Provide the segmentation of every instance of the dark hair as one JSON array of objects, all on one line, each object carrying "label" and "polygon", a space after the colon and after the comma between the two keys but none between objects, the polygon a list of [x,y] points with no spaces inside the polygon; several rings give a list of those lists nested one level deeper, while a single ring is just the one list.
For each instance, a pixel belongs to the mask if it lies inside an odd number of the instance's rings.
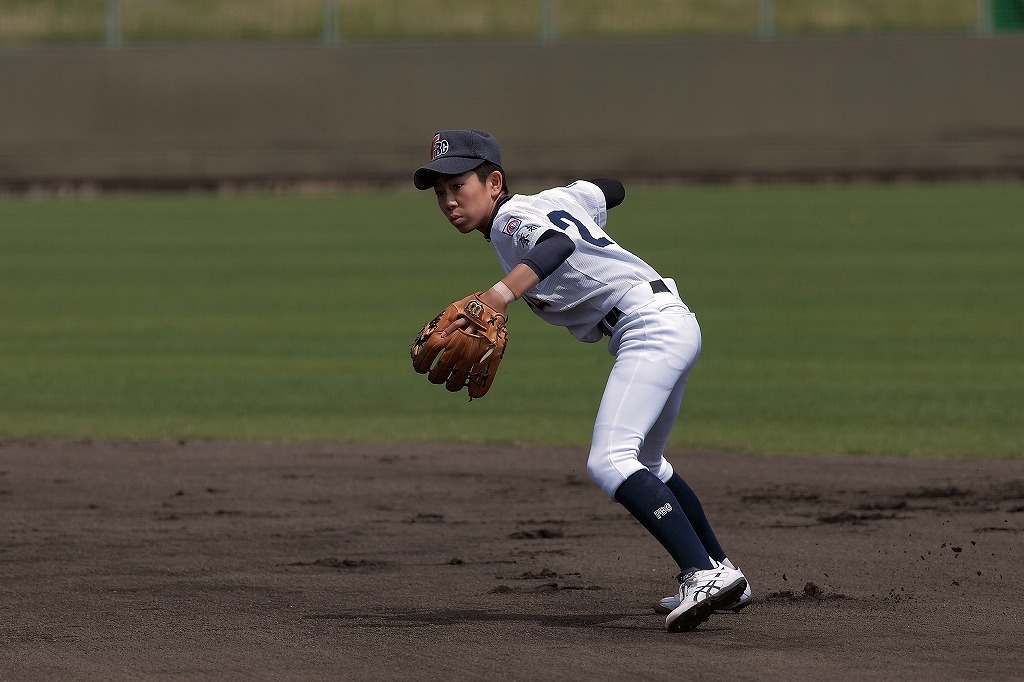
[{"label": "dark hair", "polygon": [[497,171],[501,173],[502,179],[502,184],[501,189],[504,194],[508,194],[509,192],[507,185],[506,176],[505,172],[501,166],[489,161],[485,161],[475,168],[475,174],[481,182],[485,182],[486,180],[492,172]]}]

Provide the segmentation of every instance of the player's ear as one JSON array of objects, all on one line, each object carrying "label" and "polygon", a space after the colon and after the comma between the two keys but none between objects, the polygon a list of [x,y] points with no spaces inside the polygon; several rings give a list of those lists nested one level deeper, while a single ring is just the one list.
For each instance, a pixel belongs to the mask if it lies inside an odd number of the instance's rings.
[{"label": "player's ear", "polygon": [[494,170],[487,177],[486,183],[489,194],[495,198],[501,194],[503,183],[503,176],[502,172],[498,170]]}]

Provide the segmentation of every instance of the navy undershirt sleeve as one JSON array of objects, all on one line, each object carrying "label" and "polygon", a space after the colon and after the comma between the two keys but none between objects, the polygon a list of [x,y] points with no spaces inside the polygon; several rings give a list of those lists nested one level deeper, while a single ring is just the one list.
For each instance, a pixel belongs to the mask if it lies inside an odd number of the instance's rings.
[{"label": "navy undershirt sleeve", "polygon": [[565,262],[575,249],[572,239],[562,232],[554,230],[548,230],[539,238],[537,243],[534,247],[520,262],[531,268],[542,281],[555,270]]},{"label": "navy undershirt sleeve", "polygon": [[623,185],[620,181],[611,179],[592,179],[587,181],[599,187],[605,196],[607,209],[611,209],[621,204],[625,197],[625,190]]}]

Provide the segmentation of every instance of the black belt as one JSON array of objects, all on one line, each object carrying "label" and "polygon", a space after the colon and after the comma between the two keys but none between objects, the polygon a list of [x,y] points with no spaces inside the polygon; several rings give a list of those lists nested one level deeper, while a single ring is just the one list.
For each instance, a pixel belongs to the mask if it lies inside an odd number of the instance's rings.
[{"label": "black belt", "polygon": [[[615,306],[605,316],[602,321],[602,330],[605,334],[610,336],[615,326],[624,313]],[[654,294],[661,293],[670,292],[670,290],[663,280],[659,279],[648,283],[651,289]]]}]

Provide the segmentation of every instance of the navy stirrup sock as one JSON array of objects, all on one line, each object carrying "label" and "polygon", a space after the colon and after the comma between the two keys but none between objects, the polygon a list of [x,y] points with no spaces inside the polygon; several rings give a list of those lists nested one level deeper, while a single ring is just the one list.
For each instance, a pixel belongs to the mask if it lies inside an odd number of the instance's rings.
[{"label": "navy stirrup sock", "polygon": [[669,553],[683,571],[694,569],[706,570],[713,567],[708,553],[684,512],[680,503],[667,486],[650,471],[642,470],[633,474],[615,491],[614,498],[642,524]]},{"label": "navy stirrup sock", "polygon": [[707,519],[706,515],[696,494],[690,487],[678,474],[674,473],[666,485],[680,503],[682,510],[710,556],[720,562],[726,558],[726,554],[722,548]]}]

